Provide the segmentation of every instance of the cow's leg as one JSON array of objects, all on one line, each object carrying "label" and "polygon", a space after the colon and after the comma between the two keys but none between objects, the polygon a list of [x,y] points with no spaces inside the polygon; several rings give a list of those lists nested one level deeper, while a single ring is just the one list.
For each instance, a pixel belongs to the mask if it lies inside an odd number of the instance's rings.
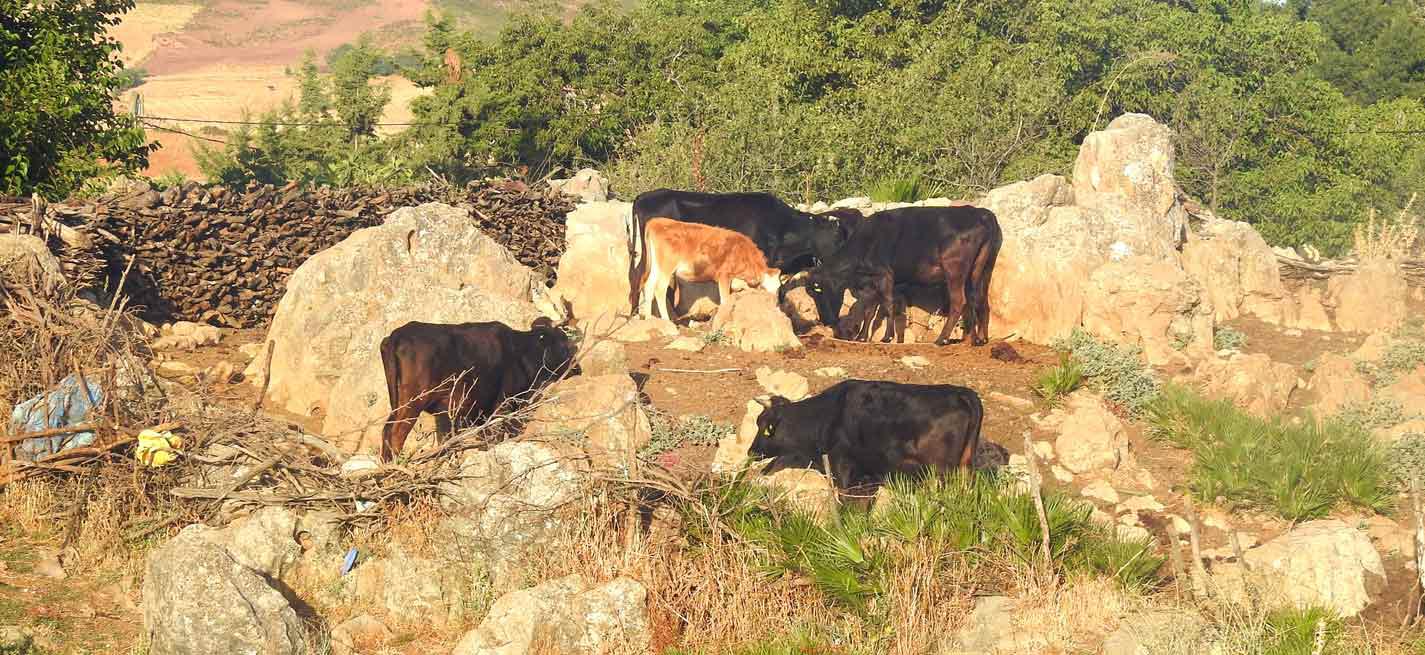
[{"label": "cow's leg", "polygon": [[648,264],[649,268],[648,274],[642,294],[641,301],[644,305],[641,315],[651,318],[658,305],[666,301],[665,295],[667,290],[663,277],[663,273],[656,260],[650,260]]},{"label": "cow's leg", "polygon": [[880,322],[889,319],[890,323],[887,331],[880,341],[884,343],[890,343],[894,338],[896,317],[893,272],[884,269],[877,272],[874,280],[875,290],[879,301],[880,315],[878,319],[878,324],[873,330],[878,329]]},{"label": "cow's leg", "polygon": [[900,294],[894,298],[893,303],[895,314],[892,319],[893,328],[896,332],[896,343],[904,343],[906,326],[908,319],[908,297],[904,294]]},{"label": "cow's leg", "polygon": [[402,450],[405,441],[420,414],[425,410],[430,402],[429,398],[418,393],[410,394],[411,399],[394,408],[389,415],[383,430],[381,457],[383,462],[391,462]]},{"label": "cow's leg", "polygon": [[718,288],[719,298],[719,302],[717,308],[711,322],[711,329],[715,332],[721,329],[726,319],[731,303],[731,282],[730,278],[720,278],[716,280]]},{"label": "cow's leg", "polygon": [[946,285],[948,300],[946,322],[940,334],[935,343],[942,346],[949,343],[952,330],[959,324],[965,308],[966,299],[965,288],[964,284],[955,284],[955,280],[947,279]]}]

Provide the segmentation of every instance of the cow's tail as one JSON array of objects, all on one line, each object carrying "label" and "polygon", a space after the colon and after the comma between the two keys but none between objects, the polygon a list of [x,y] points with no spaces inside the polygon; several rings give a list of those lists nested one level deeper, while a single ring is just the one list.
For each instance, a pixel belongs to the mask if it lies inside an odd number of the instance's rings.
[{"label": "cow's tail", "polygon": [[[635,294],[639,294],[651,275],[652,258],[651,243],[647,237],[647,229],[645,225],[643,233],[640,263],[636,270],[636,276],[630,281]],[[635,295],[635,304],[633,308],[633,315],[637,317],[639,310],[637,303],[637,295]],[[651,302],[660,300],[655,297],[649,301]]]},{"label": "cow's tail", "polygon": [[[993,271],[1002,242],[1002,232],[993,214],[988,210],[984,210],[989,216],[986,238],[979,248],[968,277],[966,293],[968,301],[966,305],[972,317],[967,323],[971,329],[982,329],[984,339],[988,339],[989,305],[989,292]],[[966,339],[972,337],[967,330]]]},{"label": "cow's tail", "polygon": [[646,238],[639,226],[638,212],[631,208],[627,219],[628,249],[630,265],[629,275],[630,289],[630,315],[636,316],[638,311],[641,287],[639,280],[646,273],[647,261],[647,251]]},{"label": "cow's tail", "polygon": [[380,342],[380,354],[387,384],[388,395],[392,411],[396,410],[399,399],[400,377],[400,368],[397,353],[397,341],[391,336],[387,336]]},{"label": "cow's tail", "polygon": [[973,469],[974,456],[978,450],[984,411],[982,402],[977,394],[970,394],[969,411],[970,415],[970,423],[966,432],[965,445],[958,463],[960,472],[968,475]]}]

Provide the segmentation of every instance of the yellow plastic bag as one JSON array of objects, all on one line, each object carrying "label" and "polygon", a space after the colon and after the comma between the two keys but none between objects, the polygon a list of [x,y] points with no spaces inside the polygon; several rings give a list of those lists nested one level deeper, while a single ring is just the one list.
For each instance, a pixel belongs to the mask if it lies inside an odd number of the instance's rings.
[{"label": "yellow plastic bag", "polygon": [[148,429],[141,432],[137,437],[138,445],[135,451],[135,457],[140,463],[152,467],[157,467],[165,465],[175,460],[182,446],[182,439],[169,432],[158,432]]}]

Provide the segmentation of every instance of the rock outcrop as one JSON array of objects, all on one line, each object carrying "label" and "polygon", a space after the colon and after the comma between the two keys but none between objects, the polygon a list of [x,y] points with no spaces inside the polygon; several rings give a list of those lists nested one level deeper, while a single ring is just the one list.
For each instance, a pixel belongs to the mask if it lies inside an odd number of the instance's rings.
[{"label": "rock outcrop", "polygon": [[1100,397],[1087,391],[1079,391],[1071,395],[1063,408],[1055,410],[1041,425],[1055,432],[1054,450],[1062,466],[1072,473],[1081,474],[1114,470],[1127,456],[1129,447],[1124,424],[1105,407]]},{"label": "rock outcrop", "polygon": [[581,447],[597,467],[631,466],[636,453],[651,439],[651,429],[648,418],[638,401],[638,389],[629,375],[623,373],[597,376],[583,375],[563,380],[549,387],[526,428],[526,436],[537,439],[569,441]]},{"label": "rock outcrop", "polygon": [[44,241],[34,236],[14,234],[0,234],[0,285],[7,283],[28,284],[33,280],[51,288],[60,284],[64,281],[62,266],[58,259],[50,253]]},{"label": "rock outcrop", "polygon": [[1328,283],[1327,304],[1335,308],[1335,323],[1340,330],[1351,332],[1369,332],[1394,329],[1404,320],[1409,289],[1407,283],[1398,266],[1388,261],[1366,261],[1354,272],[1349,275],[1334,277]]},{"label": "rock outcrop", "polygon": [[149,652],[155,655],[206,655],[212,653],[252,653],[262,655],[300,655],[307,652],[303,627],[296,613],[283,594],[271,586],[261,573],[244,566],[223,547],[207,538],[204,526],[189,526],[168,543],[154,550],[148,555],[142,602],[144,628],[149,638]]},{"label": "rock outcrop", "polygon": [[650,652],[651,632],[647,614],[647,591],[640,583],[628,578],[619,578],[597,586],[581,575],[576,574],[504,595],[495,602],[480,625],[460,640],[451,655],[533,655],[551,653],[566,655],[594,655],[613,652],[642,653]]},{"label": "rock outcrop", "polygon": [[552,294],[567,304],[574,317],[584,321],[606,321],[615,316],[625,316],[631,314],[629,272],[630,266],[628,229],[633,206],[625,202],[598,202],[580,205],[566,216],[566,250],[559,260],[558,279]]},{"label": "rock outcrop", "polygon": [[1093,132],[1085,137],[1074,166],[1073,175],[1074,201],[1077,206],[1101,212],[1116,227],[1117,239],[1130,249],[1129,255],[1144,255],[1155,259],[1174,258],[1186,237],[1187,213],[1178,202],[1178,191],[1174,176],[1175,153],[1172,131],[1147,115],[1130,113],[1115,118],[1103,131]]},{"label": "rock outcrop", "polygon": [[[393,212],[381,226],[358,230],[339,244],[310,258],[291,275],[267,337],[274,347],[267,399],[271,405],[299,415],[322,416],[322,433],[348,451],[375,449],[390,407],[378,345],[395,328],[414,320],[442,323],[496,320],[523,330],[539,315],[535,301],[545,302],[542,284],[534,274],[478,229],[464,211],[435,203]],[[261,384],[264,353],[249,368],[245,377]]]},{"label": "rock outcrop", "polygon": [[1236,353],[1225,359],[1213,358],[1199,364],[1196,374],[1206,396],[1230,399],[1239,406],[1256,415],[1266,418],[1276,417],[1285,409],[1298,382],[1297,373],[1291,365],[1272,361],[1268,355]]},{"label": "rock outcrop", "polygon": [[1347,358],[1333,353],[1325,353],[1319,358],[1312,375],[1309,386],[1316,398],[1314,408],[1318,417],[1322,418],[1335,414],[1345,407],[1369,401],[1371,394],[1370,382],[1358,371],[1354,362]]},{"label": "rock outcrop", "polygon": [[579,170],[571,178],[555,179],[549,180],[548,184],[554,190],[578,200],[583,203],[603,202],[610,198],[610,184],[608,179],[596,169],[585,168]]},{"label": "rock outcrop", "polygon": [[749,463],[749,449],[756,436],[757,430],[757,419],[765,407],[755,400],[747,400],[746,411],[736,434],[720,440],[711,467],[712,473],[733,473],[746,467]]},{"label": "rock outcrop", "polygon": [[1333,518],[1309,522],[1297,526],[1289,532],[1258,547],[1247,550],[1244,555],[1249,571],[1236,564],[1221,565],[1214,571],[1218,582],[1232,594],[1254,593],[1274,603],[1300,607],[1321,606],[1347,618],[1357,615],[1371,603],[1373,594],[1384,588],[1386,574],[1380,557],[1367,534]]},{"label": "rock outcrop", "polygon": [[1245,314],[1255,316],[1269,323],[1280,324],[1286,316],[1283,302],[1288,296],[1282,282],[1275,254],[1256,230],[1246,223],[1226,220],[1209,220],[1191,232],[1183,250],[1183,265],[1204,290],[1206,299],[1212,304],[1217,322],[1230,320]]},{"label": "rock outcrop", "polygon": [[1117,342],[1140,346],[1149,364],[1159,366],[1179,361],[1186,357],[1194,360],[1212,352],[1213,336],[1212,307],[1202,301],[1202,288],[1172,260],[1153,260],[1140,256],[1106,264],[1093,273],[1085,288],[1084,329],[1091,333]]}]

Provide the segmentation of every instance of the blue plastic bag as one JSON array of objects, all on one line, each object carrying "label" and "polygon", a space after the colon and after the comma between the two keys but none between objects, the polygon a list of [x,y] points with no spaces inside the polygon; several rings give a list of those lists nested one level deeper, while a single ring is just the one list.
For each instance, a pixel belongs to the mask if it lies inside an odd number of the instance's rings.
[{"label": "blue plastic bag", "polygon": [[[54,389],[16,405],[13,409],[10,424],[11,433],[18,435],[77,425],[84,422],[91,411],[102,402],[104,397],[102,388],[94,381],[87,379],[81,385],[79,376],[71,374]],[[96,437],[92,431],[38,438],[21,441],[15,448],[15,457],[19,460],[32,461],[42,456],[73,448],[91,445]]]}]

